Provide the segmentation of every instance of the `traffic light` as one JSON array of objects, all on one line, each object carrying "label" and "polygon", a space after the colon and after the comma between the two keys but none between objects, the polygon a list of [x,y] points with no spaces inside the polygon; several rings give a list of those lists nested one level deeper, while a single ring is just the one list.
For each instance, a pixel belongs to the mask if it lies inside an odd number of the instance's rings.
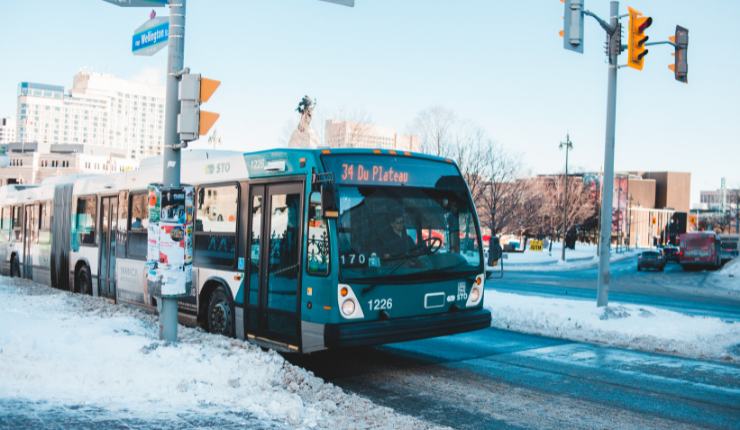
[{"label": "traffic light", "polygon": [[644,63],[644,57],[648,54],[648,50],[645,45],[649,38],[644,32],[652,23],[652,17],[643,17],[642,13],[628,6],[629,21],[628,44],[628,56],[627,65],[635,69],[642,71]]},{"label": "traffic light", "polygon": [[564,4],[564,29],[560,33],[564,40],[564,48],[570,50],[583,54],[583,29],[584,27],[583,20],[584,0],[561,0]]},{"label": "traffic light", "polygon": [[179,87],[180,113],[178,116],[177,128],[181,141],[190,141],[197,140],[200,135],[205,135],[216,121],[219,117],[219,113],[204,111],[200,109],[201,104],[207,102],[220,84],[220,81],[215,80],[202,77],[198,74],[185,73],[181,75]]},{"label": "traffic light", "polygon": [[688,70],[687,59],[687,51],[689,38],[688,37],[688,29],[678,25],[676,25],[675,35],[668,38],[674,45],[675,50],[674,55],[675,56],[674,63],[675,64],[669,65],[669,69],[673,71],[676,80],[687,84],[687,74]]}]

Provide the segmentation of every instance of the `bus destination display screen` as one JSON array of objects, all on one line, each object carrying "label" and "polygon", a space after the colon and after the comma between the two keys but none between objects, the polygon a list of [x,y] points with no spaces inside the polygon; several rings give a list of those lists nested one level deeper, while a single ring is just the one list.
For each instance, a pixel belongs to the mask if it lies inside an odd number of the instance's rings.
[{"label": "bus destination display screen", "polygon": [[455,177],[460,176],[454,164],[408,157],[377,155],[356,155],[338,154],[336,155],[324,155],[322,159],[327,170],[333,172],[335,181],[340,184],[433,187],[437,186],[441,178],[448,177]]}]

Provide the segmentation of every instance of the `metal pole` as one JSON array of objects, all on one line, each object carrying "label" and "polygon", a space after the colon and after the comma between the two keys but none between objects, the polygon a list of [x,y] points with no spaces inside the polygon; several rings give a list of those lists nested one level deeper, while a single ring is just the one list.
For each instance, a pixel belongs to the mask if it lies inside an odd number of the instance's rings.
[{"label": "metal pole", "polygon": [[[169,20],[168,54],[165,115],[165,128],[163,152],[163,187],[180,187],[180,151],[178,146],[180,143],[177,131],[177,119],[180,109],[178,98],[178,76],[184,67],[184,41],[186,0],[169,0],[170,15]],[[160,313],[160,339],[169,342],[177,342],[178,304],[177,299],[162,297]]]},{"label": "metal pole", "polygon": [[622,193],[621,184],[621,180],[618,176],[616,179],[618,182],[618,187],[617,192],[618,190],[617,209],[617,234],[615,247],[615,251],[617,254],[620,253],[620,249],[621,227],[621,191]]},{"label": "metal pole", "polygon": [[[569,134],[566,134],[566,142],[564,142],[565,150],[565,176],[564,181],[565,185],[563,203],[563,224],[562,231],[561,254],[561,260],[565,262],[565,238],[567,231],[567,224],[568,184],[568,161],[569,149],[571,146],[571,142],[569,138]],[[561,143],[561,147],[564,145]]]},{"label": "metal pole", "polygon": [[[610,51],[608,69],[608,86],[607,109],[604,164],[604,178],[600,222],[600,244],[599,265],[597,287],[597,307],[608,306],[608,295],[610,279],[609,265],[610,257],[610,244],[612,221],[612,207],[614,172],[615,122],[616,109],[617,65],[617,51]],[[618,27],[619,1],[610,1],[610,25],[614,28]]]}]

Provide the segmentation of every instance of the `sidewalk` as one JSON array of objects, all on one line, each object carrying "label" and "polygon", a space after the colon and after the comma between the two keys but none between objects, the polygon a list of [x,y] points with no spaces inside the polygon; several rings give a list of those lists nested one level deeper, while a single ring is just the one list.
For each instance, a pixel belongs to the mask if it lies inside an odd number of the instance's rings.
[{"label": "sidewalk", "polygon": [[[583,269],[597,266],[599,261],[596,252],[596,246],[591,244],[576,243],[576,250],[566,249],[566,258],[565,262],[561,261],[561,248],[560,243],[554,241],[551,253],[547,250],[539,251],[532,251],[528,249],[523,252],[515,252],[505,253],[505,258],[504,262],[505,270],[522,271],[553,270],[568,270]],[[610,261],[613,262],[633,257],[641,251],[634,249],[626,250],[622,250],[617,254],[613,248],[610,255]]]}]

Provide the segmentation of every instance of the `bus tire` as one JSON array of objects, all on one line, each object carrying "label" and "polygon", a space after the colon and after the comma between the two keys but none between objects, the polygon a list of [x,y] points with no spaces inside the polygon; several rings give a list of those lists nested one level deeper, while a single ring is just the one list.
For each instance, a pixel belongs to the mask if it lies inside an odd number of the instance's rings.
[{"label": "bus tire", "polygon": [[75,291],[81,294],[92,295],[92,279],[89,267],[84,263],[77,271],[75,279]]},{"label": "bus tire", "polygon": [[10,269],[10,276],[13,277],[19,277],[21,276],[20,269],[20,265],[17,254],[13,254],[11,258]]},{"label": "bus tire", "polygon": [[207,331],[211,333],[223,335],[229,337],[234,337],[234,315],[233,306],[227,294],[221,286],[212,291],[209,297],[206,316],[206,323]]}]

